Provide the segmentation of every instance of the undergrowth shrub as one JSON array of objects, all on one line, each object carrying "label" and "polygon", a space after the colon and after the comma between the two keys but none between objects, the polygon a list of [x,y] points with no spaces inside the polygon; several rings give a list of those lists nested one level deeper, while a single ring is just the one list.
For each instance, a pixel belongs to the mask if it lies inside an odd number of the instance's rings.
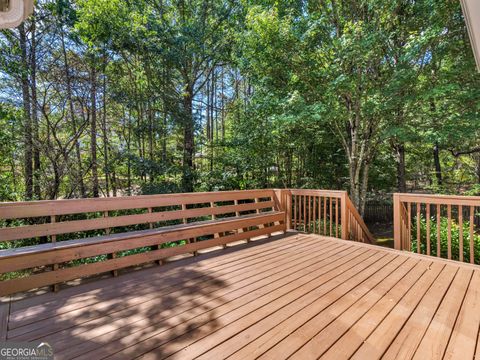
[{"label": "undergrowth shrub", "polygon": [[[480,235],[474,232],[472,240],[470,237],[470,221],[463,221],[463,249],[460,249],[460,226],[456,220],[452,219],[451,226],[451,251],[453,260],[459,260],[459,250],[463,251],[464,262],[470,262],[470,242],[473,241],[474,257],[475,264],[480,264]],[[448,220],[445,218],[441,218],[440,223],[440,257],[448,259]],[[437,222],[435,217],[430,218],[430,255],[437,256]],[[421,214],[420,219],[420,252],[427,255],[427,222],[425,217]],[[411,231],[411,252],[417,252],[418,243],[417,242],[417,220],[415,216],[412,220]]]}]

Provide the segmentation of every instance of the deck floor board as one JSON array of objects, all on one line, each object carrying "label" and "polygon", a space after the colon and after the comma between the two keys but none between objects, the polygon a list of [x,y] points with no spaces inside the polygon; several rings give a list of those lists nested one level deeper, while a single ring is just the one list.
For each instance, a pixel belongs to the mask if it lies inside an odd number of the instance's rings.
[{"label": "deck floor board", "polygon": [[0,334],[10,341],[46,341],[52,344],[57,359],[128,359],[140,357],[146,359],[223,359],[319,359],[412,359],[473,359],[479,355],[480,301],[480,267],[466,266],[449,261],[314,235],[289,233],[283,235],[201,255],[80,285],[60,291],[13,301],[0,307],[2,325]]},{"label": "deck floor board", "polygon": [[[478,336],[480,323],[480,311],[471,312],[471,309],[480,309],[480,272],[476,272],[474,273],[463,304],[457,319],[445,356],[446,359],[456,359],[473,358],[475,352],[476,340]],[[463,349],[463,352],[458,352],[457,349]]]}]

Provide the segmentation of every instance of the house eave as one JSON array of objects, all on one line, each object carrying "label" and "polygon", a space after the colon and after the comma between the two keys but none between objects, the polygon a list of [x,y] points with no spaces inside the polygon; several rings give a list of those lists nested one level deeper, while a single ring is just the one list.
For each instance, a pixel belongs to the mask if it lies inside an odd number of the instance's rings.
[{"label": "house eave", "polygon": [[472,48],[474,55],[477,67],[477,71],[480,71],[480,0],[461,0],[461,4],[471,43]]}]

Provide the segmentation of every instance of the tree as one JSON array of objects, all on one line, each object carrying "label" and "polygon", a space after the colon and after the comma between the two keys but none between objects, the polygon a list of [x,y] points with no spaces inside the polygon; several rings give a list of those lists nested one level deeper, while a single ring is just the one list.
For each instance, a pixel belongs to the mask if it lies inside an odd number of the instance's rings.
[{"label": "tree", "polygon": [[27,41],[24,22],[18,26],[20,47],[21,53],[21,66],[20,70],[21,76],[21,83],[23,103],[24,121],[24,135],[25,151],[24,155],[25,181],[25,199],[32,199],[33,195],[33,142],[32,131],[31,108],[31,102],[29,78],[28,79],[29,70],[27,52]]},{"label": "tree", "polygon": [[[235,0],[156,1],[86,0],[43,2],[36,1],[35,16],[19,28],[0,32],[0,92],[5,136],[1,137],[0,164],[7,174],[0,176],[3,199],[10,190],[26,199],[101,196],[126,194],[275,187],[331,188],[348,190],[361,212],[372,194],[400,191],[478,192],[480,162],[478,137],[479,81],[458,2],[370,0],[328,0],[320,2],[259,0],[246,2]],[[11,143],[22,140],[13,150]]]}]

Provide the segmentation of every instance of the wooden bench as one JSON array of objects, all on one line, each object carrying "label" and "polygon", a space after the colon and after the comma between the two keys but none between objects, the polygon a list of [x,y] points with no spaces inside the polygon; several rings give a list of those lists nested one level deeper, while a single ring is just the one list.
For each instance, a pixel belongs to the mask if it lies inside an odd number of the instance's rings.
[{"label": "wooden bench", "polygon": [[[38,245],[18,247],[0,251],[0,274],[36,269],[25,276],[0,282],[0,296],[60,283],[84,277],[160,260],[177,255],[195,253],[200,250],[286,230],[286,224],[281,192],[272,190],[249,190],[241,191],[156,195],[109,198],[0,203],[0,220],[5,220],[7,226],[0,228],[0,241],[14,242],[32,238],[42,243]],[[60,235],[97,231],[93,236],[59,241]],[[81,263],[73,261],[102,255],[109,256],[101,261]],[[114,232],[116,228],[124,228],[132,225],[149,227],[143,230]],[[33,222],[26,225],[12,226],[14,218]],[[171,247],[165,247],[168,243],[177,242],[184,239],[183,244]],[[118,256],[122,252],[136,249],[141,250]],[[120,214],[126,210],[138,212],[134,214]],[[78,218],[80,214],[88,214],[87,218]],[[97,230],[102,230],[103,234],[99,235]]]}]

